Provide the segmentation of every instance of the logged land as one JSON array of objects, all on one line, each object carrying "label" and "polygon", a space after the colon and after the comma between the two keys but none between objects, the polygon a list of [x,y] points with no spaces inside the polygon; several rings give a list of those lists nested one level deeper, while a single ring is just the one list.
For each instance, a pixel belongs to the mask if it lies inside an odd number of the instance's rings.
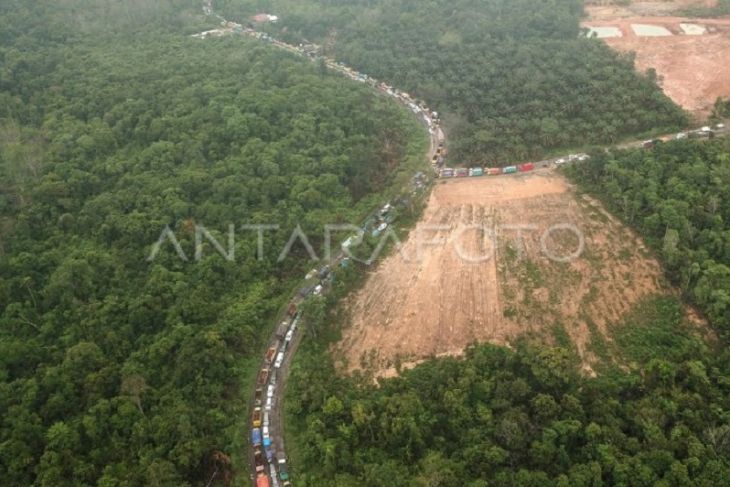
[{"label": "logged land", "polygon": [[683,0],[679,1],[633,2],[626,6],[615,5],[609,2],[599,5],[586,5],[588,18],[582,25],[589,28],[597,28],[607,36],[603,40],[613,49],[623,52],[636,52],[636,68],[643,73],[652,67],[657,72],[659,84],[670,98],[685,109],[700,117],[708,115],[718,97],[729,98],[730,92],[730,18],[701,19],[676,16],[679,10],[694,7],[713,7],[717,2],[700,0]]},{"label": "logged land", "polygon": [[[384,260],[346,305],[349,319],[340,342],[334,348],[335,358],[342,370],[370,369],[378,375],[392,375],[397,367],[413,365],[428,357],[459,354],[470,344],[477,341],[505,345],[527,333],[551,342],[575,347],[587,370],[595,360],[592,341],[602,342],[608,337],[607,330],[645,297],[672,292],[664,283],[660,266],[648,253],[641,241],[588,197],[576,195],[571,185],[562,177],[548,170],[528,175],[450,180],[436,185],[421,220],[400,249]],[[551,225],[572,224],[585,235],[585,249],[581,257],[570,262],[555,262],[545,256],[540,238]],[[545,246],[557,256],[570,255],[580,243],[574,232],[559,230],[550,234]],[[514,225],[532,226],[519,237]],[[487,260],[472,259],[480,254],[493,256]],[[493,240],[497,242],[496,251],[491,253]],[[497,239],[489,237],[491,231],[496,232]]]}]

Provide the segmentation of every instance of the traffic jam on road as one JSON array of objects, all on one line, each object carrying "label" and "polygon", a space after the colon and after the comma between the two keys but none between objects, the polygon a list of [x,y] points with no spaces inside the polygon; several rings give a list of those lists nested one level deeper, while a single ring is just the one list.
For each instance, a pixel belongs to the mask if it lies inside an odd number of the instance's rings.
[{"label": "traffic jam on road", "polygon": [[[290,487],[292,483],[284,447],[280,421],[281,403],[288,364],[296,349],[292,344],[301,325],[301,314],[298,307],[306,297],[325,294],[332,277],[329,265],[314,269],[304,278],[307,283],[289,303],[285,316],[278,325],[266,351],[257,378],[253,401],[250,429],[250,439],[253,451],[254,484],[258,487]],[[582,153],[504,167],[444,167],[447,155],[446,138],[442,129],[438,112],[430,109],[423,101],[417,100],[407,93],[349,67],[331,58],[321,56],[321,48],[313,44],[290,45],[274,38],[270,35],[236,23],[227,21],[213,11],[212,0],[204,0],[203,10],[205,14],[215,16],[220,20],[223,28],[194,35],[199,38],[232,34],[247,35],[316,62],[323,61],[326,67],[357,82],[365,83],[407,107],[427,128],[431,137],[431,147],[429,154],[435,178],[449,178],[491,176],[524,173],[539,168],[544,168],[588,160],[590,156]],[[393,220],[392,209],[400,202],[386,204],[360,228],[365,232],[370,231],[374,237],[385,230]],[[711,138],[725,132],[725,125],[719,124],[712,129],[708,127],[671,136],[666,138]],[[425,188],[426,180],[424,173],[417,173],[412,180],[415,192]],[[651,148],[663,138],[625,145]],[[341,254],[331,262],[332,266],[348,264],[349,258]],[[347,239],[341,246],[344,251],[360,239],[360,234]]]},{"label": "traffic jam on road", "polygon": [[275,334],[264,356],[263,364],[258,373],[256,384],[251,422],[251,443],[254,450],[254,464],[257,487],[279,486],[284,487],[291,486],[286,457],[281,444],[277,452],[272,436],[272,430],[274,426],[274,409],[279,396],[277,394],[277,384],[281,370],[300,321],[300,313],[297,309],[297,304],[293,301],[287,309],[286,316],[277,327]]},{"label": "traffic jam on road", "polygon": [[[304,280],[309,283],[302,288],[289,306],[286,319],[280,323],[265,355],[262,368],[259,373],[254,396],[254,407],[251,423],[251,442],[254,449],[254,464],[257,487],[281,487],[291,486],[291,479],[283,444],[283,438],[279,438],[278,445],[274,445],[272,430],[281,426],[275,424],[273,411],[283,396],[282,391],[277,389],[277,382],[282,383],[283,376],[280,372],[293,353],[290,347],[299,325],[300,317],[297,306],[302,300],[311,295],[317,296],[326,292],[331,273],[328,265],[309,273]],[[392,97],[410,109],[428,129],[431,136],[432,153],[436,152],[436,144],[443,149],[445,140],[437,112],[431,110],[422,102],[414,100],[410,95],[333,60],[325,57],[325,66],[355,81],[367,83],[381,92]],[[293,46],[274,39],[270,35],[244,28],[243,33],[264,41],[291,52],[316,60],[311,53],[315,52],[310,45]],[[378,212],[372,234],[376,235],[384,230],[392,220],[392,205],[386,204]],[[425,185],[423,173],[417,173],[412,180],[415,190],[422,189]],[[341,254],[331,264],[336,265],[347,263],[348,259]],[[364,231],[371,230],[366,222]],[[350,246],[345,242],[343,250]]]}]

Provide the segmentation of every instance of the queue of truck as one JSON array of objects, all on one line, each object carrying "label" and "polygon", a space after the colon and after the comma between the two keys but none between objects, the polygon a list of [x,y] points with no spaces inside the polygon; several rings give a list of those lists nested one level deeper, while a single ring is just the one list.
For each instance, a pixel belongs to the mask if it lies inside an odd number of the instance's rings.
[{"label": "queue of truck", "polygon": [[[265,353],[262,366],[257,377],[250,426],[250,439],[253,449],[255,483],[257,487],[288,487],[292,485],[285,452],[282,445],[273,445],[270,429],[277,426],[272,423],[277,395],[277,379],[288,358],[287,353],[295,336],[300,318],[297,303],[311,295],[319,295],[325,292],[332,276],[330,267],[325,265],[307,275],[306,284],[287,308],[286,317],[279,325]],[[293,46],[278,40],[268,34],[249,28],[240,28],[237,24],[231,30],[272,44],[277,47],[317,61],[323,60],[326,67],[355,81],[367,83],[387,96],[394,98],[410,110],[427,127],[432,138],[432,146],[438,144],[436,164],[443,164],[446,151],[444,145],[445,137],[440,125],[438,113],[406,93],[346,66],[330,58],[319,57],[319,47],[310,44]],[[371,229],[374,236],[382,232],[394,221],[395,204],[406,205],[406,199],[391,204],[387,203],[362,225],[365,232]],[[413,178],[413,193],[425,189],[427,178],[420,171]],[[213,12],[211,0],[204,0],[204,10],[207,15],[216,15],[223,23],[227,22]],[[346,267],[350,259],[342,254],[333,263]],[[343,252],[349,247],[343,244]]]},{"label": "queue of truck", "polygon": [[[217,16],[226,28],[225,32],[241,33],[272,44],[284,50],[306,57],[315,62],[323,61],[326,67],[355,81],[369,84],[384,94],[397,100],[415,114],[427,127],[435,147],[431,162],[435,175],[443,178],[492,176],[532,171],[537,166],[546,167],[551,164],[560,165],[575,161],[585,161],[590,157],[586,154],[572,154],[567,157],[503,167],[443,168],[446,161],[447,150],[438,112],[430,109],[424,102],[416,100],[409,94],[327,57],[320,57],[321,49],[313,44],[301,44],[293,46],[278,40],[267,34],[229,22],[213,12],[212,0],[204,0],[204,14]],[[254,451],[255,482],[257,487],[288,487],[292,485],[285,452],[280,444],[281,451],[276,451],[270,435],[272,426],[271,417],[277,395],[277,377],[287,358],[287,351],[295,335],[300,317],[296,302],[292,301],[287,310],[287,317],[277,328],[274,339],[264,354],[264,362],[257,378],[251,422],[251,441]],[[328,265],[307,275],[307,280],[318,279],[319,283],[303,287],[295,301],[300,301],[310,295],[318,295],[323,293],[331,275]],[[387,228],[393,220],[393,206],[389,202],[362,226],[363,233],[372,228],[372,235],[376,236]],[[703,129],[677,134],[676,138],[712,138],[714,131]],[[414,193],[426,187],[426,179],[424,173],[418,173],[413,177]],[[343,252],[362,241],[362,235],[353,235],[342,244]],[[349,263],[349,258],[342,255],[334,260],[343,268]],[[724,125],[715,128],[724,130]],[[205,38],[205,34],[195,36]]]}]

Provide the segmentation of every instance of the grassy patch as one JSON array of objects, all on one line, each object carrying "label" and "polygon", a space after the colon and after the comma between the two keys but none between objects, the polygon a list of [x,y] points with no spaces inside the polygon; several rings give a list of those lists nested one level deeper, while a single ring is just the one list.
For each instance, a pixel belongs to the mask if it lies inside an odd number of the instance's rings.
[{"label": "grassy patch", "polygon": [[706,347],[687,324],[685,320],[681,303],[677,298],[670,296],[656,296],[647,298],[639,302],[629,314],[624,318],[623,323],[613,330],[613,339],[617,353],[629,361],[644,364],[653,359],[659,359],[677,361],[699,354]]},{"label": "grassy patch", "polygon": [[594,353],[601,361],[607,364],[611,362],[611,357],[610,348],[603,334],[590,317],[584,315],[582,318],[586,324],[591,334],[591,340],[589,346],[590,351]]},{"label": "grassy patch", "polygon": [[551,328],[551,332],[557,346],[570,350],[574,348],[573,342],[564,326],[560,321],[556,321]]}]

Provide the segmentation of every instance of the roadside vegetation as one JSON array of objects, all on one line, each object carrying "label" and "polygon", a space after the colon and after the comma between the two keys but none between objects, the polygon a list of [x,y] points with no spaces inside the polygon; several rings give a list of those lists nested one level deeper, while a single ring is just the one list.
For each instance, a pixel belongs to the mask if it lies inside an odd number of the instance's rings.
[{"label": "roadside vegetation", "polygon": [[287,394],[287,408],[296,434],[297,456],[294,468],[300,485],[315,486],[422,486],[553,485],[715,485],[730,475],[726,410],[730,405],[726,377],[727,357],[704,353],[694,340],[677,338],[645,344],[645,337],[628,332],[621,337],[621,345],[642,361],[641,372],[627,372],[615,367],[591,379],[582,375],[574,355],[565,349],[526,342],[517,343],[515,351],[489,345],[472,347],[461,360],[448,358],[426,362],[396,378],[372,382],[370,377],[338,377],[325,350],[301,354]]},{"label": "roadside vegetation", "polygon": [[484,166],[537,158],[559,148],[611,143],[649,131],[670,131],[686,123],[686,115],[658,89],[653,75],[636,74],[632,56],[616,54],[599,40],[580,38],[579,22],[583,12],[582,0],[497,0],[488,2],[472,0],[393,1],[389,0],[334,2],[322,0],[218,0],[217,4],[227,17],[246,22],[250,15],[266,9],[281,16],[279,23],[270,27],[279,36],[297,44],[305,39],[323,46],[323,53],[424,99],[442,114],[450,137],[450,161]]},{"label": "roadside vegetation", "polygon": [[[7,2],[0,6],[0,265],[0,485],[204,485],[214,476],[221,483],[246,466],[230,461],[246,435],[250,380],[273,318],[310,264],[301,245],[284,262],[276,262],[293,229],[300,224],[320,254],[324,224],[354,222],[380,204],[394,179],[408,181],[422,161],[426,143],[421,127],[406,111],[375,92],[344,79],[322,73],[312,64],[242,37],[200,41],[187,35],[210,26],[187,1],[120,3],[98,2],[42,2]],[[195,225],[204,225],[228,252],[228,224],[235,224],[235,262],[227,262],[206,238],[196,249]],[[247,223],[279,224],[281,230],[267,232],[264,259],[257,260],[256,232],[241,229]],[[168,240],[152,263],[146,260],[166,225],[172,230],[188,260],[182,261]]]},{"label": "roadside vegetation", "polygon": [[727,337],[730,332],[730,230],[727,223],[730,219],[730,202],[727,189],[730,185],[730,142],[727,138],[708,142],[682,141],[659,144],[652,150],[637,150],[596,153],[587,163],[573,166],[569,173],[585,190],[597,195],[612,211],[637,230],[662,259],[668,277],[709,319],[721,335]]},{"label": "roadside vegetation", "polygon": [[[513,344],[513,350],[487,345],[472,346],[463,357],[429,360],[395,378],[374,380],[367,370],[351,376],[337,376],[327,340],[335,340],[343,317],[334,313],[319,340],[311,340],[300,354],[287,394],[288,417],[297,454],[295,468],[301,483],[312,486],[437,485],[441,486],[532,485],[713,485],[730,476],[730,449],[726,440],[729,431],[726,410],[730,406],[729,363],[727,336],[728,257],[726,239],[729,140],[705,142],[681,141],[657,145],[656,149],[595,153],[589,163],[575,165],[570,174],[638,232],[665,263],[666,274],[709,319],[718,337],[708,337],[687,315],[686,305],[675,295],[649,295],[639,302],[604,334],[592,329],[591,350],[598,359],[595,378],[586,375],[562,323],[554,324],[555,347],[528,338]],[[527,261],[520,279],[538,283],[541,278]]]}]

